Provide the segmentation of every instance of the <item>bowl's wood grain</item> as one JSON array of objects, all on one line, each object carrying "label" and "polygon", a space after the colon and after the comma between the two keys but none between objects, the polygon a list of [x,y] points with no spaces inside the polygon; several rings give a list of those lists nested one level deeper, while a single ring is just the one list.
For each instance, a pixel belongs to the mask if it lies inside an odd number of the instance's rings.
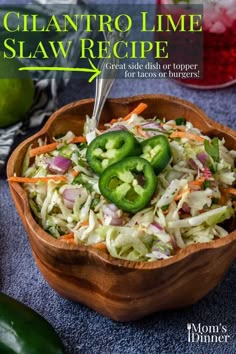
[{"label": "bowl's wood grain", "polygon": [[[216,240],[209,243],[192,245],[182,250],[175,256],[169,259],[160,261],[139,263],[115,259],[105,253],[91,247],[69,245],[56,240],[45,232],[35,221],[31,213],[25,192],[19,184],[11,183],[10,188],[17,210],[28,233],[35,260],[44,277],[53,288],[64,297],[83,303],[106,316],[116,320],[125,321],[137,319],[157,311],[178,308],[193,304],[204,296],[219,283],[235,258],[236,254],[236,230],[224,238]],[[230,129],[210,120],[199,108],[189,102],[169,96],[159,95],[146,95],[122,99],[112,99],[107,101],[101,119],[102,123],[125,115],[141,102],[148,103],[148,109],[142,114],[146,117],[157,116],[161,118],[171,119],[179,117],[183,117],[190,121],[206,134],[224,137],[227,145],[230,149],[236,149],[236,133]],[[94,100],[88,99],[67,105],[53,114],[43,129],[35,135],[22,143],[13,153],[9,161],[7,170],[8,176],[20,175],[23,159],[29,144],[36,144],[38,138],[47,136],[49,142],[55,136],[71,130],[77,135],[81,133],[82,128],[86,114],[91,115]]]}]

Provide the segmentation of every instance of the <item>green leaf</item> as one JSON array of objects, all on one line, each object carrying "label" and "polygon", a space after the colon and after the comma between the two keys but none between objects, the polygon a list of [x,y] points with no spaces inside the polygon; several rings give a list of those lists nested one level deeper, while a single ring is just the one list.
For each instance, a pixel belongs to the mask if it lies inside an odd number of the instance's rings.
[{"label": "green leaf", "polygon": [[180,118],[176,118],[175,121],[177,126],[186,125],[186,121],[185,118],[179,117]]},{"label": "green leaf", "polygon": [[219,162],[219,140],[216,136],[215,138],[213,138],[211,142],[207,140],[204,141],[204,146],[205,150],[209,156],[213,157],[212,158],[215,162]]},{"label": "green leaf", "polygon": [[92,184],[88,182],[88,177],[83,174],[84,173],[79,173],[79,175],[75,177],[72,183],[73,185],[78,184],[78,185],[80,184],[85,187],[88,191],[92,192],[93,190]]},{"label": "green leaf", "polygon": [[203,186],[204,190],[208,188],[211,188],[211,181],[206,180],[203,182]]},{"label": "green leaf", "polygon": [[165,205],[161,207],[162,211],[164,211],[168,210],[169,206],[169,204],[167,205]]}]

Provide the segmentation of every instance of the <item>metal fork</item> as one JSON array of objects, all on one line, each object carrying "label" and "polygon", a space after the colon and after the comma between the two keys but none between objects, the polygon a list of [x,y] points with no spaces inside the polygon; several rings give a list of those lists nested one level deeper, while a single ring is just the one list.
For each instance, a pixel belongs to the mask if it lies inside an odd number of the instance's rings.
[{"label": "metal fork", "polygon": [[[101,113],[103,109],[106,100],[115,80],[117,74],[117,70],[116,66],[119,62],[119,59],[114,56],[112,50],[115,43],[119,40],[123,39],[128,34],[126,33],[115,30],[113,32],[105,33],[104,34],[106,41],[110,42],[110,58],[101,59],[99,62],[98,67],[101,71],[101,74],[96,78],[96,82],[95,99],[93,111],[91,119],[94,122],[95,126],[91,127],[90,126],[90,130],[94,129],[98,126],[100,119]],[[112,68],[108,68],[109,65]]]}]

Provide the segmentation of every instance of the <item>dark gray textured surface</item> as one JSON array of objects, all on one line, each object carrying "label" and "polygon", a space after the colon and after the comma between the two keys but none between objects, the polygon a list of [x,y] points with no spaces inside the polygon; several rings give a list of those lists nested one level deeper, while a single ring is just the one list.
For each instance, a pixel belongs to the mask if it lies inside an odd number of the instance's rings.
[{"label": "dark gray textured surface", "polygon": [[[236,263],[230,270],[221,284],[204,299],[194,306],[182,310],[156,314],[143,320],[132,323],[123,324],[114,322],[105,318],[82,305],[65,300],[55,293],[46,283],[37,269],[32,257],[26,233],[13,206],[6,181],[0,180],[0,224],[1,230],[0,237],[1,241],[0,272],[0,289],[29,305],[49,320],[61,337],[69,354],[158,354],[210,354],[221,353],[232,354],[236,353],[236,310],[235,306],[236,300]],[[165,93],[185,98],[197,104],[207,112],[209,116],[235,129],[236,103],[235,97],[236,87],[215,91],[202,91],[192,90],[179,86],[172,82],[163,80],[138,80],[127,81],[121,80],[116,82],[111,95],[113,97],[146,93]],[[189,344],[187,337],[187,323],[201,323],[205,325],[226,325],[230,337],[228,343],[208,344]],[[93,96],[94,87],[83,81],[72,81],[60,98],[61,105],[77,99]]]}]

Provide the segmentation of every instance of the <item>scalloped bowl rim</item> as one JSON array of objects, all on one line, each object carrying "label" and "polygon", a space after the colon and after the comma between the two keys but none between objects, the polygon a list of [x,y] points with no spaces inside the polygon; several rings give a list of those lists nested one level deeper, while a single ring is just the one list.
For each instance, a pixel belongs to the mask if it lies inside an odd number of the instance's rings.
[{"label": "scalloped bowl rim", "polygon": [[[22,198],[24,205],[24,210],[27,211],[27,215],[28,221],[25,217],[25,221],[34,235],[49,247],[60,250],[67,250],[74,253],[82,252],[89,253],[112,265],[125,268],[134,269],[141,269],[148,270],[167,267],[201,251],[223,247],[236,240],[236,230],[233,231],[226,236],[206,243],[198,243],[187,246],[183,249],[179,250],[177,254],[167,259],[154,261],[130,261],[113,257],[91,246],[78,245],[74,245],[63,243],[44,231],[34,218],[31,212],[26,191],[22,188],[20,184],[11,182],[12,189]],[[10,156],[7,167],[7,177],[12,176],[14,171],[13,167],[17,153],[21,151],[22,148],[36,138],[46,133],[48,128],[61,112],[63,112],[75,106],[93,102],[95,100],[91,98],[87,99],[84,99],[67,104],[54,112],[42,128],[35,134],[20,143]],[[171,99],[185,106],[192,108],[206,118],[209,128],[213,128],[212,123],[220,129],[224,128],[224,126],[212,120],[198,107],[194,104],[183,99],[168,95],[156,94],[147,94],[118,98],[111,98],[107,100],[116,103],[124,102],[131,103],[129,102],[147,98]],[[40,227],[41,234],[35,234],[35,226]],[[231,132],[234,137],[235,132],[231,129],[227,128],[229,132]]]}]

